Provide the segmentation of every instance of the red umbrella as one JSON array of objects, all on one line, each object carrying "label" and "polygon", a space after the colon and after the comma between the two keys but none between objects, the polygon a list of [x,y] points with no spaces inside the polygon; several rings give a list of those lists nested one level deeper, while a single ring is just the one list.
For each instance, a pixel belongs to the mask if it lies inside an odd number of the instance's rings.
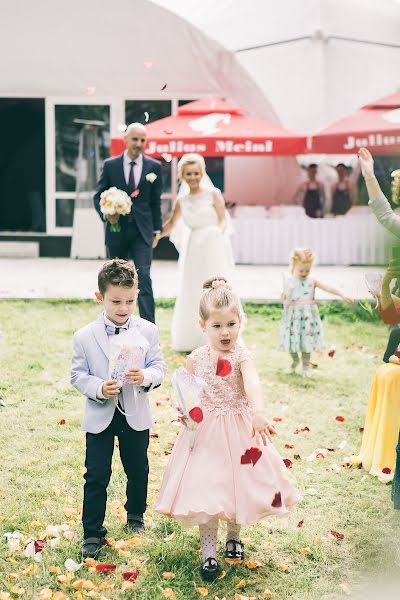
[{"label": "red umbrella", "polygon": [[[180,156],[188,152],[197,152],[209,157],[215,156],[244,155],[248,156],[263,155],[292,155],[301,154],[306,151],[307,136],[298,135],[287,130],[277,124],[260,119],[246,116],[240,107],[230,104],[219,98],[214,98],[195,101],[180,107],[177,115],[155,121],[146,126],[148,139],[146,150],[147,155],[158,157],[164,154]],[[125,147],[122,135],[112,139],[111,154],[115,155],[121,153]]]},{"label": "red umbrella", "polygon": [[358,152],[359,148],[365,146],[375,155],[396,154],[400,151],[400,92],[386,97],[364,106],[353,114],[337,121],[312,137],[312,153],[319,153],[343,154],[348,153],[354,154]]}]

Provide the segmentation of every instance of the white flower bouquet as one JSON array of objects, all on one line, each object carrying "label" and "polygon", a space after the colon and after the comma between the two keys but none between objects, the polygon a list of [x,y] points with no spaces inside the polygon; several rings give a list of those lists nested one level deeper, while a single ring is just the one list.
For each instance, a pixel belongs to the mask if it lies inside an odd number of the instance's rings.
[{"label": "white flower bouquet", "polygon": [[199,424],[203,419],[204,415],[201,406],[201,394],[207,385],[205,381],[191,373],[182,366],[172,376],[171,381],[176,394],[176,403],[175,407],[179,414],[184,420],[190,434],[190,448],[192,449],[194,445],[195,432]]},{"label": "white flower bouquet", "polygon": [[[132,201],[126,192],[117,188],[114,186],[103,192],[100,196],[100,210],[105,216],[126,215],[131,212]],[[117,232],[121,231],[121,227],[118,222],[110,225],[111,232]]]}]

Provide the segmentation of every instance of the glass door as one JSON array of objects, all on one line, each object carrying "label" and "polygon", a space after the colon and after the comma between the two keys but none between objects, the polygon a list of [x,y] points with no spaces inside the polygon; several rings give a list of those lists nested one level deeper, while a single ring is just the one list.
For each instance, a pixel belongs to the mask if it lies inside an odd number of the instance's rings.
[{"label": "glass door", "polygon": [[55,235],[71,235],[76,194],[80,125],[74,122],[75,119],[99,121],[105,122],[104,126],[98,128],[99,144],[99,157],[101,162],[109,156],[111,123],[112,117],[111,102],[104,101],[104,99],[64,99],[47,99],[46,104],[46,178],[47,200],[46,206],[47,228],[47,233]]}]

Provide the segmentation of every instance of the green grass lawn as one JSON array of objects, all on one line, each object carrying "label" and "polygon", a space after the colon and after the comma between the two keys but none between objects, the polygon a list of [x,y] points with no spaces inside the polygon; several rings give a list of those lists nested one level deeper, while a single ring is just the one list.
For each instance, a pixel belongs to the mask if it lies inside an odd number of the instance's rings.
[{"label": "green grass lawn", "polygon": [[[92,302],[2,301],[0,305],[0,324],[5,336],[2,347],[0,393],[6,404],[0,411],[0,598],[50,598],[157,599],[166,597],[187,600],[203,597],[233,599],[269,597],[265,590],[273,592],[270,598],[299,600],[346,597],[346,592],[357,589],[365,580],[392,568],[398,560],[400,526],[390,503],[390,487],[367,475],[361,468],[332,469],[332,464],[339,465],[359,447],[370,382],[382,356],[389,331],[378,320],[351,320],[351,310],[341,313],[337,305],[324,306],[326,346],[336,345],[335,358],[313,355],[319,375],[310,380],[284,374],[289,358],[276,350],[280,311],[274,307],[247,307],[248,317],[245,339],[255,353],[265,393],[266,411],[270,419],[279,418],[275,443],[283,457],[291,458],[293,466],[289,473],[305,498],[286,519],[271,519],[242,531],[248,560],[261,564],[256,568],[226,565],[222,558],[223,528],[220,549],[225,577],[209,585],[199,577],[199,537],[196,528],[184,530],[174,522],[153,512],[152,507],[171,446],[177,433],[174,411],[164,399],[171,391],[169,375],[184,362],[184,356],[171,351],[169,333],[172,311],[168,303],[159,304],[157,316],[169,372],[163,386],[151,395],[158,437],[151,438],[149,504],[146,536],[126,546],[122,543],[103,549],[100,561],[117,565],[116,571],[107,575],[91,572],[86,565],[70,577],[63,563],[70,557],[80,563],[80,511],[83,487],[84,439],[79,427],[85,400],[68,384],[73,331],[96,317],[100,308]],[[124,498],[125,481],[119,457],[115,452],[107,515],[110,542],[132,538],[124,532],[120,506]],[[22,531],[23,543],[30,537],[46,540],[40,563],[24,557],[21,548],[9,553],[4,532]],[[59,545],[52,547],[45,534],[46,526],[67,523],[75,534],[75,539],[61,537]],[[140,574],[131,589],[123,590],[122,572],[138,569]],[[322,460],[306,461],[317,448],[333,448]],[[72,586],[78,579],[90,581],[83,590]],[[330,529],[345,535],[342,540],[328,536]],[[311,431],[295,434],[294,430],[307,426]],[[164,572],[173,572],[174,578],[164,579]],[[38,594],[49,587],[54,595]],[[339,415],[346,417],[343,423],[334,418]],[[285,444],[292,444],[294,449],[284,449]]]}]

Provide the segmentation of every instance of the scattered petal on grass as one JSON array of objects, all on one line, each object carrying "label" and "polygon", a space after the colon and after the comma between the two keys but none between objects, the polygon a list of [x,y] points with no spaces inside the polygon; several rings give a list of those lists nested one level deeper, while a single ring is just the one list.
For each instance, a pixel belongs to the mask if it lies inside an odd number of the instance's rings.
[{"label": "scattered petal on grass", "polygon": [[111,572],[116,570],[116,566],[117,565],[113,564],[100,563],[96,565],[95,569],[99,572]]},{"label": "scattered petal on grass", "polygon": [[328,534],[328,537],[341,540],[344,539],[344,534],[342,534],[333,530],[330,530]]},{"label": "scattered petal on grass", "polygon": [[18,596],[20,596],[24,595],[26,590],[23,588],[18,587],[20,586],[15,585],[10,588],[10,591]]},{"label": "scattered petal on grass", "polygon": [[221,573],[216,579],[219,580],[223,579],[226,575],[226,571],[224,569]]},{"label": "scattered petal on grass", "polygon": [[337,473],[341,471],[341,467],[338,465],[334,463],[330,465],[330,468]]},{"label": "scattered petal on grass", "polygon": [[305,427],[296,429],[294,432],[294,434],[297,434],[305,432],[309,432],[310,430],[306,425]]},{"label": "scattered petal on grass", "polygon": [[168,536],[167,536],[162,539],[166,542],[168,542],[172,540],[175,536],[175,532],[174,532]]},{"label": "scattered petal on grass", "polygon": [[139,571],[132,571],[130,572],[124,572],[121,574],[124,580],[127,581],[131,582],[135,582],[139,574]]},{"label": "scattered petal on grass", "polygon": [[295,527],[300,528],[303,526],[304,522],[304,520],[300,520],[297,524],[298,525]]},{"label": "scattered petal on grass", "polygon": [[334,346],[332,346],[328,351],[328,356],[331,358],[333,358],[335,354],[336,350]]},{"label": "scattered petal on grass", "polygon": [[97,564],[96,560],[93,558],[86,558],[84,562],[86,566],[91,567],[95,567]]},{"label": "scattered petal on grass", "polygon": [[276,417],[272,419],[274,422],[281,422],[283,419],[280,417]]},{"label": "scattered petal on grass", "polygon": [[83,563],[78,563],[76,562],[72,559],[67,559],[64,563],[65,568],[69,571],[71,572],[75,572],[79,570],[83,565]]},{"label": "scattered petal on grass", "polygon": [[208,589],[204,587],[196,587],[195,590],[203,597],[208,596]]},{"label": "scattered petal on grass", "polygon": [[168,598],[171,600],[177,600],[174,592],[171,588],[167,588],[162,591],[163,598],[164,597]]},{"label": "scattered petal on grass", "polygon": [[284,447],[286,449],[293,449],[294,447],[294,445],[290,444],[285,444]]},{"label": "scattered petal on grass", "polygon": [[235,589],[240,589],[246,586],[247,583],[245,579],[241,579],[235,586]]},{"label": "scattered petal on grass", "polygon": [[306,491],[307,494],[310,495],[314,495],[318,494],[318,491],[314,488],[308,488]]},{"label": "scattered petal on grass", "polygon": [[345,417],[344,417],[340,415],[339,415],[335,417],[336,421],[340,422],[344,422],[345,421]]},{"label": "scattered petal on grass", "polygon": [[289,570],[289,566],[287,564],[283,563],[279,563],[277,566],[279,569],[285,572]]},{"label": "scattered petal on grass", "polygon": [[50,573],[56,574],[60,574],[61,572],[61,568],[58,566],[49,566],[48,570],[49,570]]},{"label": "scattered petal on grass", "polygon": [[245,566],[251,570],[252,570],[256,569],[262,566],[262,563],[261,563],[257,561],[245,561]]},{"label": "scattered petal on grass", "polygon": [[287,469],[288,467],[288,469],[292,468],[292,461],[290,459],[286,458],[284,458],[283,461]]},{"label": "scattered petal on grass", "polygon": [[121,587],[121,589],[123,592],[131,590],[134,586],[134,582],[130,581],[124,581]]},{"label": "scattered petal on grass", "polygon": [[236,593],[235,596],[235,600],[256,600],[256,598],[255,596],[251,596],[251,597]]},{"label": "scattered petal on grass", "polygon": [[350,595],[352,590],[352,588],[350,584],[346,582],[342,582],[344,583],[339,584],[339,588],[347,595]]},{"label": "scattered petal on grass", "polygon": [[59,592],[55,592],[52,598],[52,600],[67,600],[67,596],[64,592],[58,591]]},{"label": "scattered petal on grass", "polygon": [[243,560],[239,558],[224,558],[225,562],[230,565],[234,565],[243,563]]},{"label": "scattered petal on grass", "polygon": [[38,565],[32,563],[24,569],[22,570],[21,574],[24,575],[31,575],[35,573],[38,569]]},{"label": "scattered petal on grass", "polygon": [[0,595],[0,600],[7,600],[12,597],[10,595],[8,592],[2,592],[1,590]]},{"label": "scattered petal on grass", "polygon": [[163,572],[162,575],[163,578],[166,579],[171,579],[175,578],[175,574],[172,572]]},{"label": "scattered petal on grass", "polygon": [[[53,593],[51,589],[49,588],[43,588],[39,593],[39,600],[51,600],[53,595]],[[0,597],[1,599],[1,595]]]},{"label": "scattered petal on grass", "polygon": [[304,547],[299,550],[300,554],[305,555],[310,554],[312,551],[310,547],[308,546],[306,547]]},{"label": "scattered petal on grass", "polygon": [[66,423],[66,419],[63,418],[59,420],[58,423],[60,425],[65,425]]},{"label": "scattered petal on grass", "polygon": [[271,590],[267,588],[266,588],[263,593],[263,598],[271,598],[273,594]]}]

